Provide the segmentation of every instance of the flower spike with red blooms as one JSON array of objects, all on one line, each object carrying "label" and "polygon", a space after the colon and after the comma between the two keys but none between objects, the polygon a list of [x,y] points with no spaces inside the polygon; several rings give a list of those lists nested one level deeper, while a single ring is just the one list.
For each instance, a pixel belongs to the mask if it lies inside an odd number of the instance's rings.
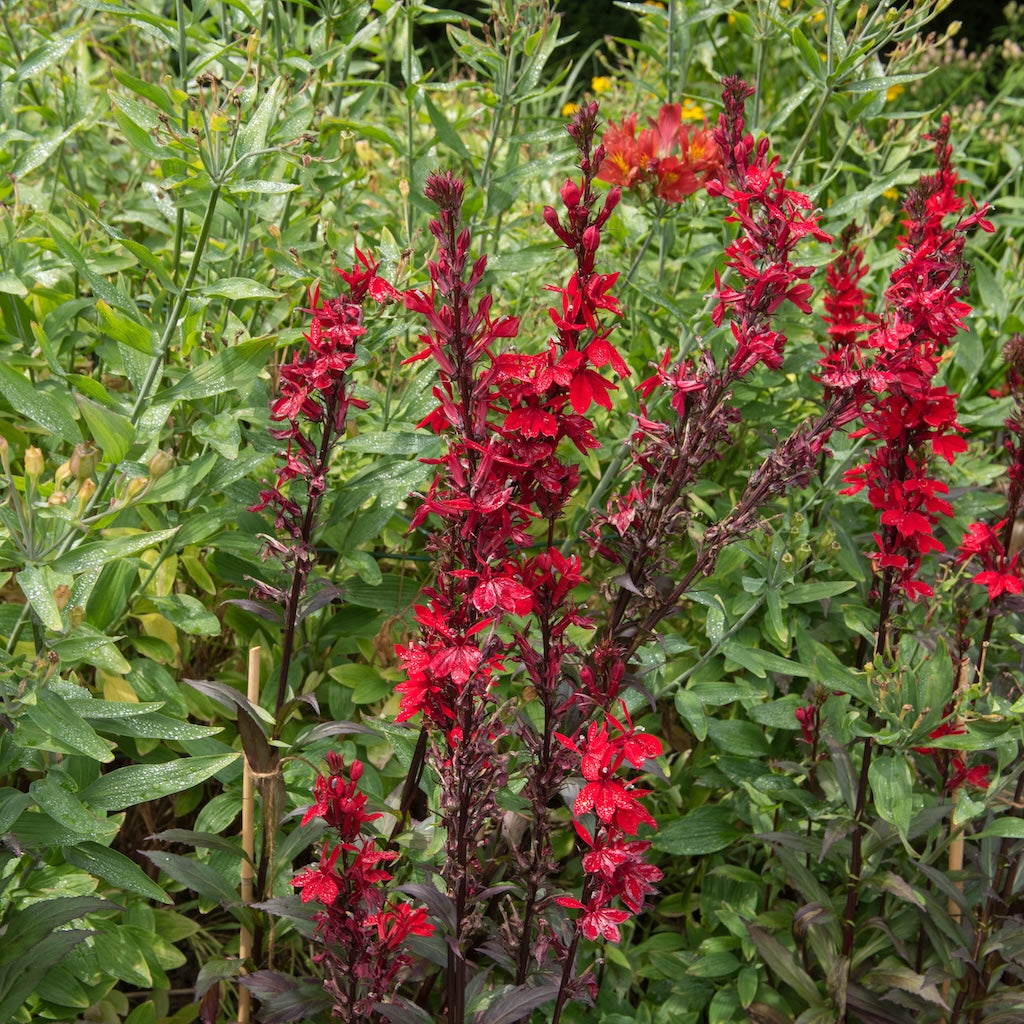
[{"label": "flower spike with red blooms", "polygon": [[430,936],[434,930],[423,909],[387,896],[386,887],[393,877],[382,865],[394,862],[399,854],[379,849],[375,841],[362,835],[363,826],[381,815],[365,813],[366,797],[357,788],[364,766],[356,759],[347,768],[343,757],[332,752],[327,755],[329,774],[316,777],[315,801],[302,820],[304,825],[314,817],[323,818],[334,832],[336,841],[325,841],[318,863],[298,873],[292,880],[304,903],[315,902],[320,906],[314,918],[320,947],[313,960],[326,971],[325,988],[332,1000],[333,1019],[349,1024],[357,1024],[373,1018],[382,1004],[405,1006],[396,992],[414,960],[407,942],[409,935]]},{"label": "flower spike with red blooms", "polygon": [[[666,587],[664,580],[679,576],[678,567],[662,555],[669,537],[686,537],[694,523],[690,492],[704,468],[730,445],[742,412],[730,401],[733,385],[760,365],[776,370],[782,363],[787,336],[777,326],[777,313],[787,303],[809,313],[811,267],[794,262],[795,247],[811,240],[828,241],[808,196],[789,188],[765,137],[756,142],[745,130],[744,104],[754,89],[733,75],[723,80],[723,113],[712,135],[720,157],[718,173],[705,184],[709,196],[726,198],[733,212],[725,219],[739,226],[737,235],[726,251],[726,261],[737,282],[733,285],[717,274],[712,321],[717,326],[729,319],[734,349],[720,362],[706,347],[693,354],[668,352],[636,389],[642,400],[632,443],[632,459],[639,478],[625,493],[613,494],[596,527],[611,526],[611,535],[594,534],[594,550],[622,564],[621,583],[609,618],[608,637],[614,643],[628,637],[626,656],[632,655],[658,621],[672,611],[686,586]],[[696,562],[683,576],[686,581],[711,572],[720,549],[757,525],[759,504],[789,488],[804,483],[833,430],[856,414],[860,386],[837,390],[818,419],[779,445],[751,477],[746,494],[726,519],[704,531]],[[670,412],[653,412],[664,395]]]},{"label": "flower spike with red blooms", "polygon": [[[918,576],[923,556],[945,549],[934,533],[940,516],[952,516],[947,485],[933,475],[929,458],[936,455],[949,463],[967,447],[956,413],[955,396],[933,382],[943,353],[960,329],[971,307],[966,303],[968,270],[963,257],[966,232],[974,227],[993,230],[980,208],[964,216],[964,204],[955,191],[961,182],[952,165],[948,115],[930,139],[933,143],[939,170],[923,177],[907,193],[903,234],[897,242],[903,261],[892,273],[886,295],[886,311],[862,344],[875,355],[864,376],[873,393],[860,412],[863,426],[850,435],[872,437],[876,445],[867,462],[846,472],[844,495],[866,490],[871,505],[879,512],[881,529],[873,535],[876,547],[871,557],[882,580],[882,616],[887,615],[892,593],[914,600],[933,595],[933,589]],[[821,378],[827,385],[834,381],[831,366]],[[944,222],[951,216],[957,219],[951,227]]]},{"label": "flower spike with red blooms", "polygon": [[[582,935],[593,942],[599,935],[608,941],[619,942],[619,925],[641,911],[647,897],[655,892],[654,884],[662,878],[661,870],[647,862],[644,855],[651,845],[648,841],[628,838],[636,835],[642,824],[656,829],[658,825],[640,801],[649,791],[635,788],[635,780],[617,775],[626,761],[637,769],[662,753],[662,741],[635,728],[625,705],[621,703],[622,721],[608,714],[604,723],[591,722],[583,738],[574,739],[562,734],[555,734],[561,745],[579,756],[580,770],[585,783],[577,795],[572,812],[578,819],[593,811],[595,823],[590,831],[577,819],[576,830],[589,849],[582,861],[586,879],[582,899],[562,895],[554,901],[565,908],[582,910],[576,925]],[[624,911],[611,906],[617,898],[628,908]]]}]

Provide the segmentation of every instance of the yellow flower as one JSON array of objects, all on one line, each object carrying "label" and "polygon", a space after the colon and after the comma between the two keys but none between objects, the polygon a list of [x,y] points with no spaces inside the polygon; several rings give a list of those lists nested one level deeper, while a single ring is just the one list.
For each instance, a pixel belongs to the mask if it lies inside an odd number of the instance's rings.
[{"label": "yellow flower", "polygon": [[594,93],[601,94],[610,91],[612,87],[612,80],[606,76],[597,76],[592,78],[591,87]]},{"label": "yellow flower", "polygon": [[685,98],[682,103],[681,116],[681,120],[703,121],[705,118],[705,113],[701,107],[693,100],[689,98]]},{"label": "yellow flower", "polygon": [[727,15],[727,21],[730,26],[735,25],[737,20],[735,14],[730,11]]},{"label": "yellow flower", "polygon": [[820,10],[816,10],[812,15],[811,19],[812,23],[817,24],[825,20],[825,13]]},{"label": "yellow flower", "polygon": [[563,105],[561,112],[562,117],[569,117],[576,113],[579,109],[579,104],[572,102],[568,102]]},{"label": "yellow flower", "polygon": [[788,10],[791,5],[791,0],[779,0],[779,4],[780,8],[784,10]]},{"label": "yellow flower", "polygon": [[899,200],[900,196],[898,190],[894,188],[890,188],[883,191],[882,196],[885,198],[895,202]]},{"label": "yellow flower", "polygon": [[887,88],[886,93],[886,102],[892,102],[900,95],[905,92],[905,88],[902,84],[898,83]]}]

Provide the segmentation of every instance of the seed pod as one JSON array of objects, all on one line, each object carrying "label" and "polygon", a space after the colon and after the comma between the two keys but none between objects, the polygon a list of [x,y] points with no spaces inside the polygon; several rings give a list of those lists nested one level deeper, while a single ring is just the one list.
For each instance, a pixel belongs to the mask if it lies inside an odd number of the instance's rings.
[{"label": "seed pod", "polygon": [[94,474],[97,465],[98,449],[90,442],[84,442],[76,444],[69,462],[69,467],[72,473],[80,484]]}]

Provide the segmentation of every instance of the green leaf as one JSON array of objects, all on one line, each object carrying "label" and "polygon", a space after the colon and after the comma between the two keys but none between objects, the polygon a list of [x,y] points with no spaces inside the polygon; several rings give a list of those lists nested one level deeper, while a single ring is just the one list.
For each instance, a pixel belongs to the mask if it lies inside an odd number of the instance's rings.
[{"label": "green leaf", "polygon": [[70,444],[82,441],[82,435],[74,416],[74,404],[69,393],[59,394],[50,388],[43,390],[33,384],[5,361],[0,361],[0,389],[14,410]]},{"label": "green leaf", "polygon": [[89,896],[76,896],[36,902],[28,909],[17,912],[8,920],[3,943],[0,947],[0,965],[9,964],[21,954],[62,926],[91,913],[113,910],[115,905],[103,899]]},{"label": "green leaf", "polygon": [[211,612],[195,597],[185,594],[174,594],[164,596],[150,597],[146,600],[155,606],[156,610],[178,628],[189,635],[216,636],[221,633],[221,625],[216,615]]},{"label": "green leaf", "polygon": [[902,838],[906,839],[913,815],[913,778],[908,759],[901,754],[893,756],[876,756],[869,766],[869,780],[879,816],[896,829]]},{"label": "green leaf", "polygon": [[0,792],[0,836],[9,831],[14,823],[31,801],[28,794],[5,786]]},{"label": "green leaf", "polygon": [[128,418],[118,413],[103,407],[79,395],[76,399],[79,408],[93,438],[108,463],[116,465],[126,457],[135,439],[135,428]]},{"label": "green leaf", "polygon": [[220,279],[197,290],[199,294],[233,300],[260,299],[275,299],[281,296],[276,292],[252,279],[235,277]]},{"label": "green leaf", "polygon": [[149,356],[154,356],[153,338],[151,330],[132,318],[114,309],[100,298],[95,304],[101,328],[112,338],[118,342]]},{"label": "green leaf", "polygon": [[472,166],[473,160],[456,128],[448,121],[444,114],[432,101],[425,92],[421,94],[428,116],[440,142],[448,149],[455,153],[468,164]]},{"label": "green leaf", "polygon": [[30,795],[39,808],[57,823],[77,833],[112,839],[118,831],[118,824],[97,818],[86,809],[77,796],[63,786],[54,778],[48,775],[34,781],[29,788]]},{"label": "green leaf", "polygon": [[740,962],[731,952],[718,952],[703,956],[687,969],[687,973],[697,978],[717,978],[729,976],[737,972],[740,966]]},{"label": "green leaf", "polygon": [[857,585],[852,581],[805,583],[795,585],[786,589],[783,593],[786,603],[790,605],[820,601],[843,593]]},{"label": "green leaf", "polygon": [[102,276],[96,273],[88,264],[83,254],[52,218],[45,223],[54,242],[61,253],[87,282],[96,296],[133,317],[137,315],[137,310],[130,296],[114,287]]},{"label": "green leaf", "polygon": [[996,838],[1024,839],[1024,818],[1011,815],[1006,815],[995,820],[986,825],[984,829],[968,838],[978,839],[991,837]]},{"label": "green leaf", "polygon": [[83,662],[115,675],[124,675],[130,671],[130,665],[121,653],[115,641],[124,637],[110,637],[86,623],[82,623],[75,630],[74,634],[69,637],[53,641],[49,645],[64,664]]},{"label": "green leaf", "polygon": [[18,584],[33,610],[47,629],[58,632],[63,629],[62,618],[54,596],[54,591],[57,585],[53,578],[54,574],[49,567],[39,567],[25,564],[18,572],[16,578]]},{"label": "green leaf", "polygon": [[199,895],[223,904],[232,905],[240,902],[239,894],[223,875],[210,865],[186,856],[159,851],[141,851],[145,856],[175,881],[194,891]]},{"label": "green leaf", "polygon": [[91,841],[84,841],[71,846],[63,847],[64,858],[69,863],[103,879],[118,888],[141,895],[150,900],[170,904],[174,901],[129,858],[118,852]]},{"label": "green leaf", "polygon": [[435,457],[440,450],[440,438],[426,431],[388,430],[359,434],[345,441],[344,446],[346,451],[393,455],[415,455],[421,457]]},{"label": "green leaf", "polygon": [[60,60],[90,28],[90,24],[82,24],[78,28],[63,35],[48,41],[32,50],[24,59],[18,67],[14,76],[15,82],[20,82],[37,74]]},{"label": "green leaf", "polygon": [[274,339],[254,339],[221,351],[211,359],[193,368],[173,386],[159,393],[154,400],[155,403],[169,403],[181,400],[193,401],[197,399],[206,398],[232,390],[245,389],[251,386],[259,371],[263,369],[274,346]]},{"label": "green leaf", "polygon": [[760,728],[751,722],[736,719],[722,720],[713,718],[708,720],[708,734],[713,743],[724,753],[741,757],[763,758],[768,756],[770,749],[768,742]]},{"label": "green leaf", "polygon": [[656,849],[677,856],[701,856],[717,852],[733,844],[741,834],[733,824],[733,816],[726,808],[707,805],[698,808],[663,827],[651,842]]},{"label": "green leaf", "polygon": [[114,756],[108,743],[101,738],[89,725],[70,709],[63,698],[47,689],[41,688],[36,691],[36,704],[26,707],[26,715],[42,732],[63,744],[103,763],[112,761]]},{"label": "green leaf", "polygon": [[729,642],[723,646],[723,652],[727,658],[738,663],[759,678],[765,678],[768,671],[795,677],[809,677],[813,675],[813,670],[800,663],[760,649],[746,647],[736,642]]},{"label": "green leaf", "polygon": [[701,742],[706,738],[708,730],[707,726],[708,720],[702,702],[697,694],[691,690],[683,689],[676,692],[674,700],[676,709],[689,726],[695,739]]},{"label": "green leaf", "polygon": [[132,939],[123,928],[115,927],[108,931],[98,930],[92,939],[92,944],[98,963],[102,964],[105,972],[118,979],[138,987],[151,988],[153,981],[143,950]]},{"label": "green leaf", "polygon": [[825,65],[818,52],[798,27],[794,27],[791,31],[791,38],[802,58],[805,68],[815,79],[820,80],[824,79]]},{"label": "green leaf", "polygon": [[163,543],[175,535],[181,527],[112,538],[100,541],[85,543],[61,556],[52,563],[52,568],[58,573],[77,574],[98,569],[108,564],[119,561],[146,549]]},{"label": "green leaf", "polygon": [[93,807],[111,810],[117,810],[179,792],[198,784],[239,760],[240,753],[184,757],[164,763],[128,765],[102,775],[79,795],[82,800]]},{"label": "green leaf", "polygon": [[227,188],[230,193],[239,195],[256,193],[257,194],[280,194],[295,191],[301,188],[300,183],[255,179],[251,179],[232,184]]},{"label": "green leaf", "polygon": [[83,126],[85,121],[81,120],[63,131],[45,136],[37,141],[28,149],[22,153],[10,173],[15,178],[20,178],[47,162],[66,140]]},{"label": "green leaf", "polygon": [[822,998],[810,976],[799,966],[793,953],[785,947],[772,935],[759,925],[748,923],[747,927],[751,938],[768,968],[776,974],[779,980],[788,985],[811,1007],[818,1007],[822,1005]]}]

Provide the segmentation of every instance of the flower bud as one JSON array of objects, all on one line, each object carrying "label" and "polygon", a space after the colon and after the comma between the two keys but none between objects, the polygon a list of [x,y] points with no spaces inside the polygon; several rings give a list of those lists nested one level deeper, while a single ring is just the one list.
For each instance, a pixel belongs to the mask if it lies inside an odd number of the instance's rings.
[{"label": "flower bud", "polygon": [[146,490],[149,485],[148,479],[141,477],[135,477],[128,481],[126,492],[126,502],[131,500]]},{"label": "flower bud", "polygon": [[6,473],[10,473],[9,458],[9,445],[7,439],[2,435],[0,435],[0,463],[2,463],[3,468]]},{"label": "flower bud", "polygon": [[73,630],[84,622],[86,613],[84,607],[77,605],[71,608],[68,614],[69,624]]},{"label": "flower bud", "polygon": [[61,584],[56,587],[53,592],[53,597],[58,609],[62,611],[67,607],[71,594],[71,588],[65,584]]},{"label": "flower bud", "polygon": [[585,251],[590,252],[595,252],[599,246],[600,242],[600,231],[595,225],[591,225],[583,232],[582,243]]},{"label": "flower bud", "polygon": [[64,482],[71,478],[72,474],[69,461],[65,461],[55,472],[54,477],[54,485],[59,488],[63,486]]},{"label": "flower bud", "polygon": [[574,209],[578,206],[581,196],[581,192],[576,182],[571,179],[567,179],[561,190],[561,199],[568,209]]},{"label": "flower bud", "polygon": [[90,441],[76,444],[69,462],[69,467],[76,480],[80,483],[92,476],[96,469],[97,463],[98,450]]},{"label": "flower bud", "polygon": [[24,459],[24,465],[25,475],[33,480],[33,482],[37,481],[45,467],[44,459],[41,450],[34,446],[31,446],[25,450]]},{"label": "flower bud", "polygon": [[47,500],[47,504],[50,506],[59,506],[67,504],[67,496],[64,492],[56,491],[51,494]]},{"label": "flower bud", "polygon": [[158,450],[150,460],[148,467],[151,480],[155,481],[166,474],[173,465],[174,461],[173,453],[168,450]]},{"label": "flower bud", "polygon": [[90,478],[82,482],[79,486],[77,496],[82,507],[87,504],[96,490],[96,484],[94,480]]}]

